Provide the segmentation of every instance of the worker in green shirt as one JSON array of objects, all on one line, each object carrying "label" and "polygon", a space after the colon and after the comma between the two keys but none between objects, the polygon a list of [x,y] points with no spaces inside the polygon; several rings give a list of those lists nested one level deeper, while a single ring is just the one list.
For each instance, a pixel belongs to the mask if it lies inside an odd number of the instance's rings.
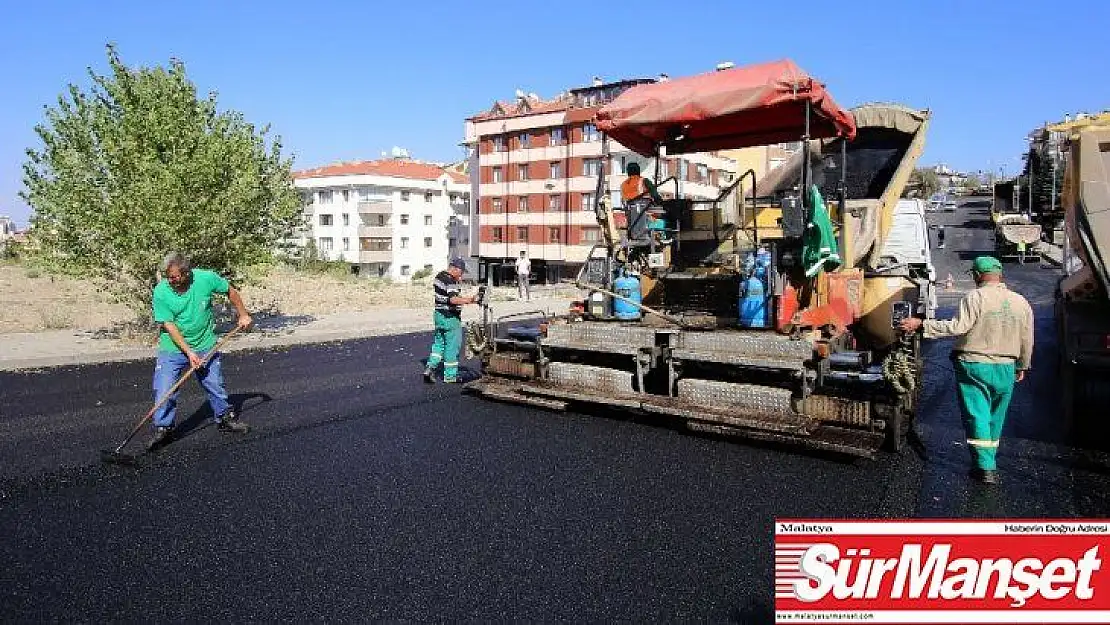
[{"label": "worker in green shirt", "polygon": [[[206,394],[219,430],[223,432],[242,433],[249,431],[249,426],[241,422],[229,403],[223,380],[221,353],[213,354],[205,365],[204,360],[217,343],[212,302],[213,294],[226,294],[238,313],[238,327],[247,329],[252,323],[239,292],[215,271],[192,267],[187,259],[177,252],[167,255],[162,264],[162,278],[153,290],[153,320],[161,326],[153,383],[156,401],[164,396],[189,367],[196,367],[196,376]],[[179,390],[153,416],[154,435],[147,447],[151,449],[165,442],[175,424],[176,403]]]}]

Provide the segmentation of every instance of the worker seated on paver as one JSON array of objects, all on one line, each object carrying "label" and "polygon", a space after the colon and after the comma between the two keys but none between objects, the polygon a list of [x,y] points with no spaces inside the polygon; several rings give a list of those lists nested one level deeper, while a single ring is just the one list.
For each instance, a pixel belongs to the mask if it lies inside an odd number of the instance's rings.
[{"label": "worker seated on paver", "polygon": [[630,233],[634,239],[639,239],[643,235],[650,233],[658,239],[666,227],[665,221],[650,213],[640,218],[641,213],[649,209],[652,204],[661,204],[663,200],[655,186],[649,179],[642,177],[639,163],[634,162],[627,165],[626,169],[627,179],[621,184],[621,192],[622,202],[627,212],[629,224],[637,224],[636,233]]}]

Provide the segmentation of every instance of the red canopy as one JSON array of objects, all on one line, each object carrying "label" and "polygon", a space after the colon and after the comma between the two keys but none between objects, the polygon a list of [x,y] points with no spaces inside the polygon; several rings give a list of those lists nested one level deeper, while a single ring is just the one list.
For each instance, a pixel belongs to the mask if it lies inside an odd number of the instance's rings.
[{"label": "red canopy", "polygon": [[[768,63],[719,71],[657,83],[636,85],[596,112],[595,125],[621,144],[645,156],[654,155],[656,144],[663,143],[669,154],[700,152],[797,141],[804,135],[806,102],[811,103],[810,138],[843,137],[855,139],[856,124],[850,113],[837,105],[822,84],[788,59]],[[681,133],[685,137],[677,142],[673,139]]]}]

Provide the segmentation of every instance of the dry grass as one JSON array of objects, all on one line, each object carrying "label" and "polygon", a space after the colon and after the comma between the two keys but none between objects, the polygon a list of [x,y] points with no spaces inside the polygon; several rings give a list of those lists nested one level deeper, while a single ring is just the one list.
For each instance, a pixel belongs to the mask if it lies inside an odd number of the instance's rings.
[{"label": "dry grass", "polygon": [[57,329],[94,330],[111,325],[121,320],[130,318],[130,313],[124,306],[112,303],[108,295],[99,293],[92,283],[61,277],[56,278],[36,270],[13,264],[0,265],[0,333],[33,332]]},{"label": "dry grass", "polygon": [[[114,334],[137,334],[145,337],[143,328],[127,328],[135,318],[125,306],[114,303],[108,294],[99,292],[91,283],[66,277],[54,276],[17,264],[0,264],[0,333],[35,332],[64,329],[97,331],[111,328]],[[255,316],[315,316],[380,309],[407,309],[428,310],[433,301],[430,277],[412,284],[391,284],[382,280],[300,272],[281,266],[269,269],[268,274],[241,288],[247,305]],[[515,288],[496,288],[492,294],[494,302],[515,298]]]}]

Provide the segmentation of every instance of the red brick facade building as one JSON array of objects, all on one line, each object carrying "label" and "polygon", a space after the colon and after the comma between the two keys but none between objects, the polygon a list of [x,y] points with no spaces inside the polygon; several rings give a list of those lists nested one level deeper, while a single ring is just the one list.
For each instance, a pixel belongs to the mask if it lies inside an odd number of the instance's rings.
[{"label": "red brick facade building", "polygon": [[[544,282],[573,276],[601,235],[592,210],[599,169],[606,173],[609,191],[619,200],[619,187],[624,178],[624,166],[632,160],[639,162],[646,175],[654,172],[654,159],[645,159],[610,140],[610,159],[603,158],[601,135],[590,122],[597,109],[631,86],[651,79],[624,81],[577,89],[547,101],[522,93],[513,103],[497,102],[490,109],[466,120],[466,143],[472,151],[470,172],[475,188],[478,244],[474,252],[479,260],[479,278],[485,280],[487,271],[492,271],[495,282],[512,278],[512,265],[523,249],[531,259],[534,279]],[[662,178],[677,176],[680,184],[669,183],[660,190],[665,196],[713,198],[733,179],[735,162],[714,153],[665,158],[660,163]]]}]

